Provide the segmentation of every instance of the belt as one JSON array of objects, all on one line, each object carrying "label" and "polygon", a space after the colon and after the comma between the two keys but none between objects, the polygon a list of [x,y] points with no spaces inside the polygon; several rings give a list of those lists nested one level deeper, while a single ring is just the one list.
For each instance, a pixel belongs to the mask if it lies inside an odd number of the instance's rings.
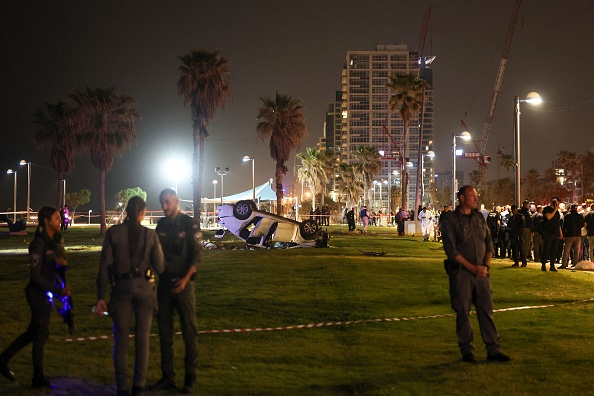
[{"label": "belt", "polygon": [[125,280],[129,280],[134,278],[138,278],[142,277],[142,274],[139,272],[135,272],[131,273],[116,273],[114,274],[114,278],[116,281]]}]

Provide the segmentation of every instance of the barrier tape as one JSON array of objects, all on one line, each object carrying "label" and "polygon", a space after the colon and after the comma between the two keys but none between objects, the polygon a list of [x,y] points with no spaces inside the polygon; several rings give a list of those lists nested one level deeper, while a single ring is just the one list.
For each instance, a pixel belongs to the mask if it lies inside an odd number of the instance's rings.
[{"label": "barrier tape", "polygon": [[[412,317],[387,318],[347,321],[324,322],[318,323],[294,325],[274,327],[242,328],[228,329],[204,330],[198,332],[198,334],[242,333],[276,331],[317,328],[346,325],[387,322],[399,322],[450,317],[455,317],[456,313],[449,313],[447,314],[442,314]],[[493,310],[494,313],[547,308],[579,304],[590,302],[594,302],[594,298],[567,303],[530,306],[523,306],[498,309]],[[99,336],[71,338],[64,339],[65,342],[79,342],[101,340],[114,338],[114,335],[103,335]],[[136,336],[133,334],[129,334],[130,339]],[[181,335],[181,332],[176,332],[175,335]],[[470,314],[477,314],[474,310]],[[150,334],[150,336],[156,336],[156,334]]]}]

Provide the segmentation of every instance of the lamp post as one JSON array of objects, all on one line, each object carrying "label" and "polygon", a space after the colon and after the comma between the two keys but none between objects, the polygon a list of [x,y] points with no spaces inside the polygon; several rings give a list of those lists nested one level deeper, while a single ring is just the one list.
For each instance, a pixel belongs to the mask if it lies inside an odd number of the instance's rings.
[{"label": "lamp post", "polygon": [[88,213],[88,225],[92,224],[91,223],[91,216],[92,210],[89,210]]},{"label": "lamp post", "polygon": [[535,92],[530,92],[525,100],[520,100],[519,96],[515,96],[514,101],[514,111],[515,115],[514,132],[515,171],[515,201],[517,206],[521,208],[521,165],[520,134],[520,102],[526,103],[539,104],[543,101],[542,100],[539,94]]},{"label": "lamp post", "polygon": [[28,178],[27,197],[27,210],[26,208],[27,214],[27,222],[29,222],[29,216],[30,200],[30,196],[31,196],[30,192],[31,182],[30,184],[31,178],[31,162],[28,162],[24,160],[20,160],[20,165],[27,165]]},{"label": "lamp post", "polygon": [[212,182],[214,191],[213,194],[213,214],[217,212],[216,207],[216,203],[214,203],[214,201],[216,198],[216,193],[218,181],[215,179],[214,178]]},{"label": "lamp post", "polygon": [[16,212],[17,192],[17,172],[16,170],[8,169],[7,174],[14,174],[14,191],[13,210],[13,222],[16,222]]},{"label": "lamp post", "polygon": [[243,162],[251,161],[252,163],[252,193],[253,191],[252,198],[252,199],[255,203],[256,201],[255,186],[255,159],[252,157],[246,155],[246,156],[243,157]]},{"label": "lamp post", "polygon": [[221,205],[223,205],[224,189],[224,177],[230,170],[230,168],[226,167],[223,169],[220,167],[216,167],[215,170],[217,173],[217,174],[221,176]]},{"label": "lamp post", "polygon": [[456,171],[456,138],[460,138],[466,141],[470,140],[471,136],[469,132],[463,131],[460,135],[452,134],[452,207],[455,208],[457,186]]}]

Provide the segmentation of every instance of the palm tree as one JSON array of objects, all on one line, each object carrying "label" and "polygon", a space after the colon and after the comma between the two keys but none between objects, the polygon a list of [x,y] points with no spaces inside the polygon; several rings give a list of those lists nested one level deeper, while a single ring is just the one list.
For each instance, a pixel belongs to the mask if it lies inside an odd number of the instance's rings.
[{"label": "palm tree", "polygon": [[404,74],[398,73],[388,78],[391,80],[385,85],[394,91],[394,94],[390,97],[389,102],[390,111],[394,112],[398,109],[404,125],[403,138],[402,137],[403,146],[402,161],[403,165],[402,170],[402,207],[407,207],[408,184],[408,175],[406,171],[406,164],[408,156],[408,136],[410,121],[412,117],[417,115],[421,111],[423,91],[430,86],[426,81],[414,73]]},{"label": "palm tree", "polygon": [[[363,181],[366,195],[370,194],[371,188],[373,181],[379,174],[382,167],[381,156],[375,148],[371,146],[357,146],[352,155],[355,159],[354,165],[357,172],[363,176]],[[369,201],[370,201],[370,197],[366,197]]]},{"label": "palm tree", "polygon": [[320,171],[321,177],[323,181],[322,185],[321,204],[323,207],[325,204],[325,199],[327,187],[330,181],[334,180],[336,173],[337,157],[333,154],[326,151],[321,151],[320,162]]},{"label": "palm tree", "polygon": [[183,62],[179,69],[181,75],[177,83],[179,95],[183,97],[185,105],[190,105],[192,117],[193,139],[194,153],[193,151],[192,170],[194,218],[198,220],[201,218],[201,205],[205,139],[210,135],[206,128],[218,109],[225,106],[231,94],[228,81],[230,77],[230,72],[228,68],[228,60],[222,57],[219,51],[209,52],[206,48],[178,57]]},{"label": "palm tree", "polygon": [[341,196],[344,196],[347,203],[347,207],[350,207],[358,205],[360,197],[363,194],[364,190],[363,178],[361,174],[357,172],[356,167],[342,162],[338,167],[338,175],[337,179],[338,187],[338,191]]},{"label": "palm tree", "polygon": [[509,154],[503,154],[502,156],[501,154],[501,159],[500,163],[502,167],[506,170],[506,174],[509,175],[509,171],[515,166],[515,162],[513,156]]},{"label": "palm tree", "polygon": [[111,169],[116,155],[122,156],[124,152],[137,138],[135,119],[141,115],[137,112],[138,104],[134,98],[126,95],[118,95],[114,87],[102,88],[88,88],[84,90],[76,89],[70,96],[78,106],[77,111],[80,121],[78,128],[78,142],[83,149],[89,150],[92,164],[100,170],[100,205],[101,233],[105,235],[106,229],[105,178],[107,172]]},{"label": "palm tree", "polygon": [[289,160],[291,151],[300,147],[308,131],[305,123],[301,105],[299,100],[287,95],[276,92],[275,98],[261,97],[262,102],[262,106],[259,110],[257,118],[259,121],[256,128],[258,134],[261,139],[270,139],[270,155],[276,162],[275,181],[276,185],[277,205],[277,214],[281,215],[283,193],[282,182],[283,176],[287,171],[286,162]]},{"label": "palm tree", "polygon": [[297,156],[301,161],[301,167],[298,171],[298,178],[302,184],[306,184],[312,189],[312,209],[315,210],[315,196],[321,185],[323,185],[326,181],[326,175],[323,169],[323,152],[307,147],[305,153],[298,153]]},{"label": "palm tree", "polygon": [[74,154],[76,150],[76,119],[74,110],[69,108],[64,100],[60,99],[55,103],[46,102],[46,107],[47,115],[43,110],[39,110],[33,115],[36,128],[36,133],[34,138],[35,144],[38,148],[42,148],[47,145],[51,146],[50,162],[53,168],[58,174],[57,207],[61,207],[64,201],[63,197],[64,193],[63,185],[64,175],[72,171],[74,167]]}]

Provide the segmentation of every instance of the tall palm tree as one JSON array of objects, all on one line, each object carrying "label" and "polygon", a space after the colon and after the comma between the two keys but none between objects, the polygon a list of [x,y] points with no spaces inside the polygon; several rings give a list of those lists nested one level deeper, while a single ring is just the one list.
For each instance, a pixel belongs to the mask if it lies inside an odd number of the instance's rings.
[{"label": "tall palm tree", "polygon": [[325,174],[323,171],[323,155],[321,151],[307,147],[305,153],[298,153],[297,156],[301,161],[301,167],[298,171],[298,177],[301,183],[306,184],[312,189],[312,209],[315,210],[315,196],[322,184],[325,183]]},{"label": "tall palm tree", "polygon": [[[353,156],[355,159],[354,165],[358,173],[360,173],[363,177],[363,181],[366,194],[364,195],[371,195],[371,188],[373,181],[380,173],[382,166],[381,157],[378,151],[373,146],[356,146]],[[365,198],[370,201],[370,196]]]},{"label": "tall palm tree", "polygon": [[364,192],[364,187],[362,174],[357,171],[355,166],[344,163],[341,163],[338,167],[338,178],[337,176],[338,191],[341,196],[344,196],[347,203],[347,207],[350,207],[358,205],[360,197]]},{"label": "tall palm tree", "polygon": [[46,102],[46,112],[39,110],[33,115],[36,129],[36,133],[34,138],[35,144],[38,148],[42,148],[47,145],[51,146],[50,162],[53,168],[58,174],[57,207],[61,207],[64,201],[63,197],[64,193],[63,185],[64,175],[72,171],[74,167],[74,156],[76,149],[76,124],[77,120],[73,109],[69,108],[67,104],[62,98],[54,103]]},{"label": "tall palm tree", "polygon": [[324,181],[322,185],[321,205],[324,206],[325,202],[325,197],[327,193],[327,187],[330,181],[335,179],[336,174],[336,170],[338,158],[332,153],[328,153],[327,151],[321,151],[321,159],[320,170]]},{"label": "tall palm tree", "polygon": [[503,154],[502,156],[501,154],[501,159],[500,163],[502,167],[506,170],[506,174],[509,175],[509,171],[515,166],[515,162],[513,156],[510,154]]},{"label": "tall palm tree", "polygon": [[277,214],[281,214],[283,193],[282,182],[283,176],[287,171],[286,162],[289,160],[291,151],[299,148],[308,132],[299,100],[287,95],[276,92],[275,98],[261,97],[262,102],[262,106],[259,110],[257,118],[259,121],[256,128],[258,134],[261,139],[270,139],[270,155],[276,162],[275,178],[277,201]]},{"label": "tall palm tree", "polygon": [[179,69],[181,75],[177,83],[179,95],[183,97],[185,105],[190,105],[192,117],[193,139],[194,150],[192,164],[194,218],[199,220],[201,216],[202,181],[203,177],[205,140],[209,135],[206,128],[218,109],[225,106],[231,94],[228,81],[230,77],[230,72],[228,68],[228,60],[220,55],[220,51],[209,52],[206,48],[178,57],[183,62]]},{"label": "tall palm tree", "polygon": [[[404,124],[403,139],[403,151],[402,160],[403,164],[402,171],[402,207],[407,207],[408,183],[408,174],[406,170],[406,164],[408,155],[409,133],[410,120],[421,112],[423,92],[427,88],[429,88],[429,84],[415,73],[404,74],[400,72],[389,77],[389,82],[385,85],[394,92],[390,97],[389,102],[389,107],[391,112],[398,110]],[[420,166],[420,160],[417,165]],[[417,185],[417,189],[421,187]],[[419,169],[416,171],[423,171]]]},{"label": "tall palm tree", "polygon": [[77,105],[77,111],[80,121],[78,128],[78,142],[82,148],[89,150],[92,164],[100,170],[100,209],[101,233],[105,235],[106,227],[105,180],[106,174],[112,167],[116,155],[121,157],[126,149],[130,147],[137,139],[135,119],[139,117],[138,104],[134,98],[130,96],[117,94],[115,87],[101,88],[88,88],[84,90],[76,88],[70,96]]}]

